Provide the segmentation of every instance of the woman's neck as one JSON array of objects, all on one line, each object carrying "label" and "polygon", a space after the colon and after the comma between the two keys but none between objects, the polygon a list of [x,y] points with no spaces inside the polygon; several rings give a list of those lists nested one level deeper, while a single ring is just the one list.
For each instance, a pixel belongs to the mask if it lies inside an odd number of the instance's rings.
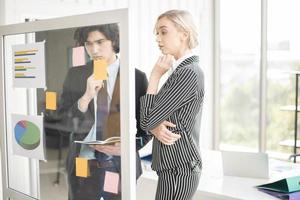
[{"label": "woman's neck", "polygon": [[183,48],[183,49],[179,51],[176,55],[174,55],[175,60],[177,60],[186,55],[192,52],[191,49],[187,48]]}]

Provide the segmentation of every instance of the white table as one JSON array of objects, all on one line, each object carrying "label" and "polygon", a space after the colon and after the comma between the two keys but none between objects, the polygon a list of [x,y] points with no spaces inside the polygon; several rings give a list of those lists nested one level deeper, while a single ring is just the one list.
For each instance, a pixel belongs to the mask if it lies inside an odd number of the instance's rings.
[{"label": "white table", "polygon": [[[300,168],[299,164],[290,163],[281,161],[270,160],[270,179],[263,179],[228,176],[223,176],[221,157],[220,152],[216,151],[202,150],[203,164],[203,170],[198,189],[194,198],[196,200],[200,199],[207,200],[232,200],[236,199],[249,200],[278,200],[278,199],[262,192],[258,191],[254,186],[278,180],[283,178],[300,174]],[[153,200],[155,196],[157,177],[156,173],[150,169],[149,163],[147,164],[143,163],[145,169],[142,177],[138,180],[137,189],[137,199],[149,200]]]}]

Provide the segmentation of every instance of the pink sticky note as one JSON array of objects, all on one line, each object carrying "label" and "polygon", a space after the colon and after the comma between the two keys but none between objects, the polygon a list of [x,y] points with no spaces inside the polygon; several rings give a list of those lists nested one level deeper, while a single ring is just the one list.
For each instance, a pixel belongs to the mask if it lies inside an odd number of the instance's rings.
[{"label": "pink sticky note", "polygon": [[82,46],[78,47],[73,48],[72,61],[74,67],[77,66],[85,65],[86,64],[85,61],[85,54],[84,47]]},{"label": "pink sticky note", "polygon": [[113,193],[117,194],[118,192],[119,176],[119,174],[118,173],[106,171],[105,173],[105,177],[103,190],[107,192]]}]

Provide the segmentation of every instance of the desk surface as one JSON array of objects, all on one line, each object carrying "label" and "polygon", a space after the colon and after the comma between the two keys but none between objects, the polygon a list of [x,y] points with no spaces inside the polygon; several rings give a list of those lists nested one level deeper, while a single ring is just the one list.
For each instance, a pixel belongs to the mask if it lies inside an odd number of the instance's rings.
[{"label": "desk surface", "polygon": [[[206,200],[211,199],[215,200],[219,199],[226,200],[238,199],[249,200],[256,200],[260,199],[267,200],[275,200],[278,199],[262,192],[258,191],[254,186],[266,183],[275,181],[286,177],[298,175],[300,174],[300,165],[281,161],[274,160],[270,160],[270,179],[261,179],[241,177],[227,176],[223,176],[221,157],[220,152],[216,151],[206,151],[202,151],[203,163],[203,169],[202,174],[199,185],[198,190],[195,196],[195,199],[204,199]],[[144,181],[147,185],[148,189],[155,193],[157,177],[155,173],[150,168],[149,164],[144,164],[145,169],[141,179],[138,183],[138,196],[142,189],[143,190],[141,185]],[[150,180],[153,183],[149,183]],[[148,193],[148,191],[142,191]],[[152,199],[155,197],[153,195]]]}]

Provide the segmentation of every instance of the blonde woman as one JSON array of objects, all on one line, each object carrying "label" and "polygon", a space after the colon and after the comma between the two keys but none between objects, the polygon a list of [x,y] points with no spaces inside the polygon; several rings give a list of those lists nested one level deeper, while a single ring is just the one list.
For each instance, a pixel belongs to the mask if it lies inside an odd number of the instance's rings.
[{"label": "blonde woman", "polygon": [[[192,198],[196,191],[198,186],[202,167],[201,158],[199,150],[199,134],[202,105],[204,94],[204,78],[202,70],[199,67],[199,58],[191,51],[198,45],[197,34],[191,15],[187,11],[179,10],[170,10],[160,15],[157,20],[155,28],[156,32],[156,40],[163,55],[159,57],[151,72],[149,84],[147,90],[147,94],[141,97],[141,128],[154,136],[153,147],[152,152],[153,156],[152,169],[156,171],[159,177],[156,195],[156,200],[187,200]],[[158,85],[161,78],[171,68],[173,72],[158,92]]]}]

